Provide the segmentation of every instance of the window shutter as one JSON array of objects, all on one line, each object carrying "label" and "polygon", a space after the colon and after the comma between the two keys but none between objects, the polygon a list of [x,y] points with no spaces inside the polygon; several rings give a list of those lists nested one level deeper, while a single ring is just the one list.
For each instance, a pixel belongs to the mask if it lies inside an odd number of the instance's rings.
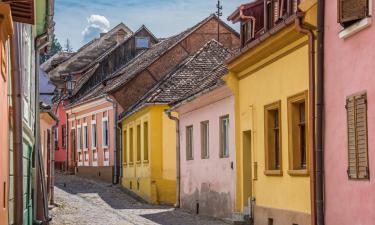
[{"label": "window shutter", "polygon": [[338,0],[338,22],[342,24],[348,22],[364,18],[369,15],[368,14],[368,0]]},{"label": "window shutter", "polygon": [[348,174],[349,178],[354,179],[369,179],[368,146],[367,116],[367,94],[360,94],[347,98],[347,102],[346,107],[347,111],[348,137]]},{"label": "window shutter", "polygon": [[4,2],[10,4],[13,20],[16,22],[31,24],[35,25],[34,10],[34,0],[1,0]]}]

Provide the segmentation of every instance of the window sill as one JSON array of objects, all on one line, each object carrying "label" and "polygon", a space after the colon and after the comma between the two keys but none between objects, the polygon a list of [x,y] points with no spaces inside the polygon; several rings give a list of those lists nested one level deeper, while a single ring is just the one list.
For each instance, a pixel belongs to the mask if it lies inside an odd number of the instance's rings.
[{"label": "window sill", "polygon": [[137,161],[136,163],[137,165],[141,165],[141,161]]},{"label": "window sill", "polygon": [[133,162],[129,162],[128,165],[130,167],[131,167],[135,164]]},{"label": "window sill", "polygon": [[366,28],[370,26],[372,22],[372,18],[371,17],[367,17],[353,24],[339,32],[339,38],[342,39],[346,39],[361,31]]},{"label": "window sill", "polygon": [[281,176],[283,175],[283,171],[281,170],[265,170],[264,173],[265,175],[270,176]]},{"label": "window sill", "polygon": [[224,155],[226,156],[220,156],[221,159],[225,159],[229,158],[229,155]]},{"label": "window sill", "polygon": [[288,170],[288,174],[291,176],[309,176],[309,171],[305,169],[300,169],[302,170]]},{"label": "window sill", "polygon": [[143,163],[145,164],[149,164],[149,160],[144,160]]}]

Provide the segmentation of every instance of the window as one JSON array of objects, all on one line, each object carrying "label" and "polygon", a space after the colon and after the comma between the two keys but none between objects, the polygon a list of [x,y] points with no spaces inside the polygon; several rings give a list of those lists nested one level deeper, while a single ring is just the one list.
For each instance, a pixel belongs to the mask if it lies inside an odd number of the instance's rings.
[{"label": "window", "polygon": [[203,121],[205,122],[201,122],[201,158],[204,159],[208,159],[209,157],[209,121]]},{"label": "window", "polygon": [[130,163],[133,163],[134,162],[133,151],[134,151],[133,146],[134,148],[133,143],[133,128],[130,128],[129,133],[129,159]]},{"label": "window", "polygon": [[58,127],[54,129],[54,144],[55,150],[58,150],[59,149],[58,140]]},{"label": "window", "polygon": [[92,123],[91,130],[92,128],[91,133],[92,139],[91,137],[92,143],[91,143],[92,145],[92,149],[96,149],[97,145],[97,128],[96,123]]},{"label": "window", "polygon": [[281,108],[281,101],[265,106],[265,114],[264,118],[265,126],[265,142],[266,170],[266,174],[271,175],[281,175],[281,125],[280,127],[281,121],[281,114],[280,116]]},{"label": "window", "polygon": [[229,116],[227,115],[220,118],[220,157],[222,158],[229,157]]},{"label": "window", "polygon": [[242,35],[242,46],[246,45],[254,36],[253,31],[253,20],[248,20],[241,25],[242,29],[241,33]]},{"label": "window", "polygon": [[108,120],[109,119],[105,118],[102,123],[103,124],[102,129],[102,138],[103,142],[102,143],[104,144],[102,144],[104,148],[107,148],[109,144],[109,135],[108,124]]},{"label": "window", "polygon": [[93,150],[93,161],[97,161],[97,150]]},{"label": "window", "polygon": [[83,125],[83,145],[84,149],[88,149],[88,129],[87,125]]},{"label": "window", "polygon": [[367,93],[361,93],[348,97],[346,101],[347,119],[348,145],[348,168],[347,172],[350,179],[369,179],[369,170],[368,147],[368,137],[367,104]]},{"label": "window", "polygon": [[81,128],[79,125],[77,128],[77,149],[82,149],[82,135]]},{"label": "window", "polygon": [[128,131],[124,130],[123,135],[123,163],[126,164],[127,162],[127,157],[128,159],[127,155],[128,151],[127,150],[128,146],[127,145],[127,132]]},{"label": "window", "polygon": [[369,0],[338,0],[338,21],[342,26],[347,27],[360,20],[365,18],[370,15],[369,14]]},{"label": "window", "polygon": [[88,161],[89,159],[89,155],[87,151],[86,153],[85,151],[84,156],[85,161]]},{"label": "window", "polygon": [[82,157],[82,153],[80,152],[78,153],[79,161],[81,162],[83,160]]},{"label": "window", "polygon": [[193,126],[190,126],[186,127],[186,159],[189,160],[193,160]]},{"label": "window", "polygon": [[308,129],[307,125],[308,113],[307,101],[308,97],[308,92],[307,91],[288,98],[288,126],[289,130],[288,134],[289,140],[289,174],[293,174],[296,175],[300,174],[295,170],[305,170],[304,174],[307,174],[308,156],[307,152],[308,146]]},{"label": "window", "polygon": [[151,43],[149,43],[150,41],[148,37],[135,37],[135,42],[137,50],[138,49],[145,49],[150,47],[149,44]]},{"label": "window", "polygon": [[148,122],[144,122],[144,130],[143,132],[144,136],[143,140],[144,144],[144,161],[148,161],[149,159],[149,152],[148,154],[149,149],[147,148],[149,148],[148,131]]},{"label": "window", "polygon": [[65,148],[66,148],[66,125],[62,125],[62,147]]},{"label": "window", "polygon": [[141,160],[141,125],[137,125],[137,162],[140,162]]}]

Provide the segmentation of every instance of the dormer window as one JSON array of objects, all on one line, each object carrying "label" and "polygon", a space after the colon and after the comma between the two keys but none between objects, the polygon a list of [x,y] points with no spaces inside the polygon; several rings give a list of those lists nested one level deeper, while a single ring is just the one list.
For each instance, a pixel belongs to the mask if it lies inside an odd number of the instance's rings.
[{"label": "dormer window", "polygon": [[241,27],[242,41],[242,46],[243,46],[248,42],[254,37],[253,21],[252,20],[248,20],[248,21],[242,23]]},{"label": "dormer window", "polygon": [[147,37],[136,37],[135,39],[135,43],[136,49],[148,49],[150,46],[150,39]]}]

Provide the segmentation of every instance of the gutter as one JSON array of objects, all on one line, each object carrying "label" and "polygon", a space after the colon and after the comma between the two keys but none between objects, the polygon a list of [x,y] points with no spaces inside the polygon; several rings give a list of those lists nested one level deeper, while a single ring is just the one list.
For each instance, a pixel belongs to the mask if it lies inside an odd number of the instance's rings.
[{"label": "gutter", "polygon": [[317,112],[316,139],[316,147],[315,151],[316,157],[316,202],[317,210],[316,208],[317,218],[317,225],[325,225],[324,216],[324,161],[324,151],[323,138],[324,132],[323,123],[324,123],[323,119],[324,113],[323,114],[324,104],[324,35],[325,13],[325,0],[318,0],[318,18],[317,41],[317,103],[317,107],[316,114]]},{"label": "gutter", "polygon": [[14,166],[13,170],[14,176],[14,199],[15,197],[14,206],[14,224],[23,224],[23,160],[22,125],[22,110],[21,75],[20,71],[21,65],[19,51],[20,53],[19,38],[19,25],[17,22],[15,25],[15,31],[10,44],[12,49],[11,53],[12,61],[11,59],[12,69],[11,75],[12,83],[11,81],[12,89],[12,97],[13,111],[12,115],[13,131],[13,162]]},{"label": "gutter", "polygon": [[175,208],[180,208],[181,198],[181,193],[180,195],[181,189],[181,178],[180,180],[181,174],[181,167],[180,148],[180,122],[178,118],[174,116],[172,116],[172,112],[170,111],[166,111],[167,115],[168,115],[169,119],[174,120],[176,123],[176,199]]},{"label": "gutter", "polygon": [[117,157],[117,139],[118,121],[118,115],[117,109],[118,111],[118,106],[117,102],[113,100],[108,96],[106,96],[105,99],[109,102],[113,104],[114,112],[113,111],[114,115],[114,172],[112,180],[113,185],[114,184],[118,184],[119,182]]},{"label": "gutter", "polygon": [[311,224],[314,225],[316,224],[316,216],[315,193],[315,155],[314,151],[315,147],[315,89],[315,36],[313,31],[303,26],[303,21],[304,13],[299,11],[296,13],[295,26],[296,30],[301,33],[308,36],[308,51],[309,81],[308,104],[309,109],[308,114],[308,139],[309,147],[310,169],[310,185],[311,207]]}]

